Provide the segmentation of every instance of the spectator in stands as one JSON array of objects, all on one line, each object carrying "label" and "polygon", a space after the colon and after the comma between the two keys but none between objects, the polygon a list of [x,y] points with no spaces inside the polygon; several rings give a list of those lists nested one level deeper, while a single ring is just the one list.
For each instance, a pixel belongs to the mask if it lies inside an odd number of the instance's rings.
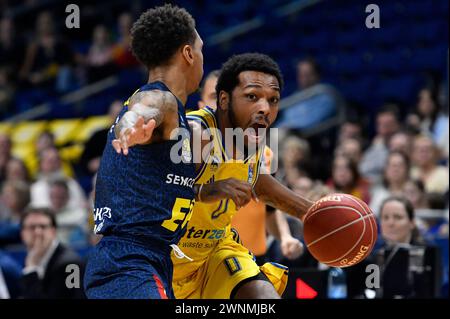
[{"label": "spectator in stands", "polygon": [[278,170],[277,174],[277,178],[282,181],[283,181],[285,185],[292,188],[293,184],[299,177],[307,175],[309,167],[309,162],[310,150],[308,141],[302,139],[295,136],[288,136],[284,141],[282,147],[282,153],[281,157],[282,167]]},{"label": "spectator in stands", "polygon": [[11,74],[4,66],[0,65],[0,119],[11,114],[13,111],[13,103],[15,88],[12,84]]},{"label": "spectator in stands", "polygon": [[319,66],[314,59],[309,58],[299,61],[297,67],[297,79],[299,91],[283,99],[280,104],[280,113],[277,121],[274,126],[280,128],[280,136],[284,135],[286,131],[303,137],[307,137],[311,147],[311,164],[309,170],[312,178],[325,180],[329,175],[323,164],[331,162],[335,146],[338,127],[344,119],[346,106],[344,100],[340,94],[333,86],[321,82],[321,71]]},{"label": "spectator in stands", "polygon": [[0,118],[10,115],[14,110],[14,95],[16,88],[15,84],[16,80],[15,76],[23,57],[23,46],[18,35],[15,33],[13,19],[6,17],[0,18]]},{"label": "spectator in stands", "polygon": [[92,44],[86,57],[85,61],[87,68],[87,72],[88,82],[91,83],[102,79],[113,74],[116,69],[113,63],[113,47],[111,42],[109,33],[107,29],[104,25],[99,25],[94,28],[92,39]]},{"label": "spectator in stands", "polygon": [[[427,244],[416,225],[415,211],[411,203],[405,198],[401,196],[390,196],[383,201],[379,209],[380,236],[375,247],[370,256],[359,264],[346,269],[347,277],[351,284],[353,290],[357,290],[362,295],[368,288],[365,283],[367,277],[366,266],[370,264],[378,264],[380,270],[382,289],[376,289],[375,294],[380,298],[427,298],[434,297],[433,287],[436,282],[437,275],[440,265],[436,260],[438,253],[435,248]],[[411,254],[411,247],[415,247],[416,255]],[[413,264],[422,264],[421,269],[416,268]]]},{"label": "spectator in stands", "polygon": [[21,275],[21,268],[19,264],[7,254],[0,249],[0,299],[15,299],[19,297],[20,292],[20,288],[19,284]]},{"label": "spectator in stands", "polygon": [[338,192],[350,194],[357,197],[361,199],[367,203],[370,202],[370,183],[364,178],[360,176],[357,165],[352,160],[345,156],[336,156],[332,164],[332,177],[328,180],[327,184],[334,192]]},{"label": "spectator in stands", "polygon": [[27,183],[19,180],[12,180],[4,183],[2,187],[0,202],[3,207],[0,212],[0,221],[5,221],[16,222],[18,223],[23,212],[30,202],[30,189]]},{"label": "spectator in stands", "polygon": [[280,109],[284,109],[281,114],[280,118],[277,123],[278,127],[300,130],[310,129],[324,122],[337,116],[341,110],[343,110],[345,106],[342,98],[335,88],[330,85],[321,83],[321,71],[319,66],[315,60],[309,58],[300,61],[297,66],[297,79],[300,91],[284,99],[280,105]]},{"label": "spectator in stands", "polygon": [[139,65],[136,59],[132,53],[130,49],[131,39],[131,35],[130,31],[132,26],[133,21],[133,17],[130,13],[124,12],[119,16],[118,21],[118,37],[117,41],[113,47],[113,60],[116,65],[122,68],[134,67]]},{"label": "spectator in stands", "polygon": [[217,80],[219,76],[220,70],[214,70],[209,73],[205,78],[203,85],[200,91],[201,93],[201,98],[198,103],[198,108],[201,109],[207,106],[215,110],[216,108],[217,98],[215,89],[217,82]]},{"label": "spectator in stands", "polygon": [[343,155],[348,157],[354,162],[358,164],[360,163],[362,156],[362,145],[361,141],[357,138],[348,138],[343,140],[342,140],[340,144],[336,147],[335,152],[336,155]]},{"label": "spectator in stands", "polygon": [[403,243],[408,244],[423,244],[424,241],[415,225],[415,219],[414,208],[410,202],[406,198],[397,196],[391,196],[383,201],[380,207],[380,222],[382,239],[389,244]]},{"label": "spectator in stands", "polygon": [[0,199],[0,246],[17,243],[20,243],[20,232],[19,225],[20,219],[25,209],[30,202],[30,190],[28,184],[18,180],[16,181],[8,181],[3,184]]},{"label": "spectator in stands", "polygon": [[11,76],[12,83],[16,81],[14,77],[22,61],[24,52],[23,44],[19,35],[15,31],[15,27],[12,18],[4,17],[0,19],[0,69],[3,69],[7,75],[7,77]]},{"label": "spectator in stands", "polygon": [[55,138],[53,134],[51,132],[47,131],[43,131],[38,137],[36,140],[35,144],[36,154],[39,156],[43,150],[56,147],[55,144]]},{"label": "spectator in stands", "polygon": [[373,185],[371,192],[371,198],[370,207],[374,213],[378,216],[381,203],[387,198],[394,195],[397,196],[402,196],[405,185],[409,179],[410,175],[410,159],[403,153],[398,151],[394,151],[389,154],[383,176],[383,180],[381,184]]},{"label": "spectator in stands", "polygon": [[360,122],[358,120],[354,119],[346,119],[342,124],[339,129],[339,131],[337,137],[337,145],[341,144],[344,141],[350,139],[354,139],[361,140],[363,139],[362,132],[362,126]]},{"label": "spectator in stands", "polygon": [[313,180],[307,176],[302,176],[293,182],[292,186],[292,190],[301,196],[309,198],[308,195],[313,189],[315,185],[314,184]]},{"label": "spectator in stands", "polygon": [[[102,129],[94,133],[85,144],[84,150],[81,156],[80,161],[80,165],[83,169],[84,173],[91,177],[97,172],[106,142],[109,129],[109,128]],[[108,115],[110,119],[112,125],[118,115],[123,107],[123,102],[119,100],[114,100],[109,108]]]},{"label": "spectator in stands", "polygon": [[[383,298],[420,298],[424,298],[436,297],[434,287],[437,283],[439,277],[436,275],[442,272],[437,249],[427,244],[417,228],[415,221],[415,212],[411,203],[403,197],[399,197],[393,196],[386,199],[382,204],[380,210],[381,241],[382,245],[375,253],[378,257],[378,261],[382,256],[384,261],[381,265],[383,266],[382,277],[383,289],[378,292],[383,292]],[[412,246],[417,252],[422,251],[422,254],[414,255],[415,261],[412,260]],[[422,264],[422,270],[414,268],[414,264]],[[403,253],[398,252],[403,246]],[[386,249],[390,254],[383,253]],[[407,257],[410,262],[405,262]]]},{"label": "spectator in stands", "polygon": [[88,218],[86,209],[82,208],[72,208],[68,207],[69,197],[69,190],[67,182],[65,179],[56,179],[50,182],[50,198],[51,208],[55,213],[58,226],[58,238],[63,244],[71,245],[77,242],[83,244],[86,240],[87,222]]},{"label": "spectator in stands", "polygon": [[66,176],[65,175],[62,170],[62,161],[56,148],[47,148],[42,151],[40,155],[40,159],[38,177],[35,183],[32,184],[31,189],[31,207],[50,207],[50,199],[49,195],[50,191],[50,182],[54,179],[65,177],[67,180],[70,196],[68,207],[73,208],[85,208],[86,200],[83,191],[77,182],[73,179]]},{"label": "spectator in stands", "polygon": [[411,156],[412,152],[412,143],[413,137],[410,132],[404,131],[403,130],[395,133],[392,136],[389,140],[389,144],[388,147],[390,152],[397,151],[401,152],[405,154],[409,157]]},{"label": "spectator in stands", "polygon": [[413,144],[413,153],[412,158],[414,166],[412,170],[412,177],[420,179],[424,183],[426,192],[428,193],[435,192],[444,194],[448,190],[449,180],[448,182],[449,174],[448,169],[443,166],[437,165],[438,157],[438,150],[431,137],[420,135],[415,138]]},{"label": "spectator in stands", "polygon": [[11,152],[11,146],[12,148],[11,140],[9,136],[4,134],[0,134],[0,184],[4,181],[6,172],[6,168],[7,164],[12,157]]},{"label": "spectator in stands", "polygon": [[410,201],[413,206],[415,210],[420,209],[425,209],[429,208],[429,205],[427,195],[425,191],[425,187],[422,181],[418,179],[409,179],[405,184],[403,188],[403,196]]},{"label": "spectator in stands", "polygon": [[424,88],[419,91],[417,106],[415,111],[407,117],[407,124],[416,129],[424,135],[428,135],[432,137],[434,143],[443,149],[448,145],[449,118],[440,111],[438,100],[438,93],[431,88]]},{"label": "spectator in stands", "polygon": [[68,44],[56,35],[52,17],[49,12],[45,11],[38,15],[36,22],[36,35],[27,48],[24,61],[20,70],[19,75],[22,80],[29,85],[42,88],[55,89],[59,92],[67,91],[70,87],[70,83],[71,71],[70,66],[75,62],[75,56]]},{"label": "spectator in stands", "polygon": [[29,184],[31,180],[29,172],[25,164],[21,159],[15,158],[11,158],[8,162],[6,166],[6,173],[5,180],[8,181],[22,181],[28,184]]},{"label": "spectator in stands", "polygon": [[382,174],[388,155],[388,143],[392,135],[399,131],[400,127],[399,118],[399,113],[397,105],[393,104],[389,104],[382,107],[378,113],[376,119],[376,135],[368,149],[364,153],[359,167],[362,175],[374,183],[380,182]]},{"label": "spectator in stands", "polygon": [[[21,236],[27,250],[25,262],[25,266],[21,280],[22,288],[22,297],[26,299],[58,299],[62,298],[67,299],[80,298],[84,297],[82,281],[84,265],[81,259],[76,253],[59,242],[57,238],[57,225],[54,212],[48,209],[42,208],[29,209],[22,217],[21,222]],[[79,281],[79,287],[69,288],[66,284],[68,276],[72,273],[65,272],[68,265],[74,265],[78,267],[78,271],[74,271],[73,275],[79,277],[72,282]]]}]

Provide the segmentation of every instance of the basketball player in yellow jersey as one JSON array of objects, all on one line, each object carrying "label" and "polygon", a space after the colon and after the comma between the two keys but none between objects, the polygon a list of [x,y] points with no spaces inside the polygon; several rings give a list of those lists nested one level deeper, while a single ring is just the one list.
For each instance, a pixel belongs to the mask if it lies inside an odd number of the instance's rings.
[{"label": "basketball player in yellow jersey", "polygon": [[[272,206],[302,219],[312,202],[295,194],[268,174],[259,174],[262,147],[255,154],[246,154],[251,145],[260,144],[265,138],[265,134],[246,134],[243,149],[235,145],[230,150],[222,144],[228,145],[226,130],[231,128],[254,129],[268,128],[276,119],[282,85],[282,76],[277,64],[268,56],[260,54],[244,54],[231,57],[223,66],[216,87],[218,107],[215,112],[207,108],[188,114],[193,128],[193,135],[207,133],[209,140],[202,140],[202,153],[209,155],[199,166],[195,185],[196,199],[192,216],[185,233],[178,245],[188,258],[171,257],[174,264],[173,287],[176,298],[279,298],[285,287],[287,280],[287,268],[276,264],[265,264],[260,268],[255,262],[251,253],[240,244],[238,234],[232,231],[230,225],[233,214],[253,197],[261,199]],[[197,150],[194,142],[194,162]]]},{"label": "basketball player in yellow jersey", "polygon": [[[275,237],[280,242],[280,246],[283,256],[289,259],[296,259],[303,253],[304,249],[303,245],[298,239],[293,237],[290,230],[288,222],[284,213],[267,206],[262,200],[258,201],[252,200],[249,203],[239,209],[233,216],[231,223],[231,227],[238,231],[239,236],[245,247],[249,249],[255,257],[258,264],[267,252],[266,232]],[[213,110],[217,110],[217,95],[215,90],[218,78],[220,74],[220,70],[213,70],[206,75],[200,90],[200,96],[201,100],[198,103],[198,110],[207,106]],[[272,165],[273,153],[267,145],[264,150],[264,160],[261,164],[261,169],[267,168],[270,172]]]}]

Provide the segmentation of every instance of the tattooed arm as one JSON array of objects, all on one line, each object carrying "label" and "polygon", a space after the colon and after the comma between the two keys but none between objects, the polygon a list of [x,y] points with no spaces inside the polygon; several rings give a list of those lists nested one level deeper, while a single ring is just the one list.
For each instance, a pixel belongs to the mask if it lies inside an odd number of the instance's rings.
[{"label": "tattooed arm", "polygon": [[171,93],[157,90],[149,91],[139,92],[132,96],[129,102],[129,110],[124,114],[119,122],[115,125],[114,130],[116,138],[112,143],[115,150],[120,154],[123,150],[124,155],[128,155],[128,148],[138,144],[147,144],[163,140],[170,139],[170,134],[172,130],[178,127],[178,108],[176,99]]}]

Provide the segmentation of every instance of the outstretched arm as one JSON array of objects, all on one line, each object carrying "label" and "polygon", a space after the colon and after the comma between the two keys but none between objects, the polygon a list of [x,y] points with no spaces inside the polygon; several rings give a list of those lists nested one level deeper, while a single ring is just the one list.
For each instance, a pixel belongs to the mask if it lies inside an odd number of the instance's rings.
[{"label": "outstretched arm", "polygon": [[302,220],[302,222],[307,210],[315,203],[295,193],[275,179],[274,177],[269,174],[260,174],[255,186],[255,190],[258,197],[271,206],[289,214]]},{"label": "outstretched arm", "polygon": [[280,243],[280,246],[283,256],[291,260],[295,259],[299,257],[303,254],[304,250],[304,246],[298,239],[293,237],[291,232],[289,226],[288,222],[284,213],[277,209],[272,212],[267,211],[266,216],[266,226],[268,233],[275,237]]},{"label": "outstretched arm", "polygon": [[155,137],[154,131],[157,127],[162,133],[162,139],[168,139],[170,135],[170,131],[178,126],[177,108],[177,102],[174,96],[168,92],[156,90],[150,91],[139,92],[132,96],[129,102],[129,109],[122,117],[119,122],[114,125],[115,138],[112,143],[117,153],[123,152],[124,156],[128,154],[128,148],[138,144],[148,144],[154,141]]}]

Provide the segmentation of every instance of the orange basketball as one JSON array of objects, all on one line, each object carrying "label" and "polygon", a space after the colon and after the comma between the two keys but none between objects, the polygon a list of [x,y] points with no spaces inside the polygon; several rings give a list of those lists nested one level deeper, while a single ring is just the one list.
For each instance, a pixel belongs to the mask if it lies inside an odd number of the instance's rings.
[{"label": "orange basketball", "polygon": [[307,247],[311,254],[319,261],[324,264],[334,267],[346,267],[354,265],[365,259],[370,253],[377,239],[377,227],[376,218],[366,203],[351,195],[345,194],[331,194],[320,199],[309,209],[304,219],[304,239]]}]

